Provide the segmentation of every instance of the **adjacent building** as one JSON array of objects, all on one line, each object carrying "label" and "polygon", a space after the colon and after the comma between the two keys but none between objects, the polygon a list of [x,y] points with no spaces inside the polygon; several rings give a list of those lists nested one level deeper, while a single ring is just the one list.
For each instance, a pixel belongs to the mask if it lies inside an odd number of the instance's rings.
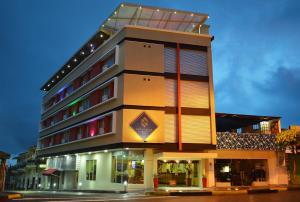
[{"label": "adjacent building", "polygon": [[[210,17],[206,14],[129,4],[121,4],[101,25],[99,29],[41,88],[44,92],[37,153],[40,158],[46,159],[46,166],[41,183],[42,189],[79,189],[84,190],[123,189],[124,183],[130,189],[153,189],[153,181],[158,176],[158,183],[160,187],[177,186],[215,186],[216,182],[237,183],[233,178],[233,163],[227,163],[233,159],[253,159],[249,162],[255,170],[257,164],[265,169],[267,174],[259,181],[266,181],[270,184],[282,183],[274,172],[280,167],[276,162],[276,150],[273,146],[253,148],[234,148],[219,142],[238,138],[239,132],[257,133],[255,137],[274,140],[274,134],[280,131],[280,118],[221,114],[215,114],[211,45],[213,38],[209,33],[209,26],[204,23]],[[224,179],[219,172],[218,168],[232,172],[231,177]],[[240,116],[239,123],[233,123]],[[216,118],[222,122],[216,124]],[[233,125],[227,125],[230,119]]]}]

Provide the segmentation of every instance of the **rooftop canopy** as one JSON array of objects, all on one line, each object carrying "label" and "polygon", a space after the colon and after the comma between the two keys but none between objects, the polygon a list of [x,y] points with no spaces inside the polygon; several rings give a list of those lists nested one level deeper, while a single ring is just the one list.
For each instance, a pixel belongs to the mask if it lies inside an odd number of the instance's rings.
[{"label": "rooftop canopy", "polygon": [[81,63],[86,58],[90,55],[103,43],[111,36],[122,28],[127,25],[141,26],[145,27],[185,32],[194,33],[200,33],[201,27],[209,17],[207,14],[196,13],[164,8],[154,7],[123,3],[119,5],[113,13],[102,23],[97,31],[64,65],[42,86],[41,90],[48,91],[60,81],[64,77]]},{"label": "rooftop canopy", "polygon": [[236,129],[245,127],[257,124],[263,121],[277,120],[281,118],[280,117],[270,116],[264,116],[250,115],[234,114],[220,113],[216,113],[216,124],[217,130],[218,132],[229,131],[233,129]]}]

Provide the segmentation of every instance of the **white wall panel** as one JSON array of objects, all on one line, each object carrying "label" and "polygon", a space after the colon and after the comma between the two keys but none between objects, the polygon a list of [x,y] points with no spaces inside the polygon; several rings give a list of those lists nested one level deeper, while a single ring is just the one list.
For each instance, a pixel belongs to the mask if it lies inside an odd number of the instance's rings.
[{"label": "white wall panel", "polygon": [[199,75],[204,76],[208,76],[207,54],[207,53],[203,51],[193,50],[181,49],[180,54],[180,63],[181,73],[184,74]]},{"label": "white wall panel", "polygon": [[169,79],[165,79],[165,106],[176,106],[177,104],[176,98],[177,88],[177,81],[175,80]]},{"label": "white wall panel", "polygon": [[176,115],[174,114],[165,114],[165,133],[164,138],[165,136],[165,142],[167,142],[172,143],[177,142],[177,138],[176,125],[177,125],[176,120]]},{"label": "white wall panel", "polygon": [[181,83],[181,97],[182,107],[204,108],[209,108],[209,87],[207,82],[190,81],[186,81],[182,80]]},{"label": "white wall panel", "polygon": [[176,49],[174,48],[169,47],[165,47],[164,50],[164,58],[165,72],[169,72],[174,73],[178,72],[176,70]]},{"label": "white wall panel", "polygon": [[210,116],[187,115],[182,115],[182,142],[185,143],[211,143],[211,135],[210,120]]}]

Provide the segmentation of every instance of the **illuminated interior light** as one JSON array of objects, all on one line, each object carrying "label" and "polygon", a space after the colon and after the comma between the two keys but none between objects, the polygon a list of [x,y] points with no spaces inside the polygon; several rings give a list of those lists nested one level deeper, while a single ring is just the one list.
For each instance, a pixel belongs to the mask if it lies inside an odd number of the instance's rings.
[{"label": "illuminated interior light", "polygon": [[90,133],[90,137],[91,135],[92,137],[95,135],[95,131],[92,129]]},{"label": "illuminated interior light", "polygon": [[116,16],[117,12],[117,11],[115,11],[114,13]]},{"label": "illuminated interior light", "polygon": [[167,162],[167,160],[162,160],[165,162]]},{"label": "illuminated interior light", "polygon": [[176,10],[175,12],[174,10],[174,14],[177,14]]},{"label": "illuminated interior light", "polygon": [[179,160],[176,160],[176,163],[179,163]]},{"label": "illuminated interior light", "polygon": [[192,24],[193,29],[195,26],[195,24]]},{"label": "illuminated interior light", "polygon": [[109,150],[104,150],[105,153],[109,152],[107,151]]},{"label": "illuminated interior light", "polygon": [[129,148],[125,148],[125,150],[129,150]]},{"label": "illuminated interior light", "polygon": [[155,11],[159,12],[161,10],[158,9]]},{"label": "illuminated interior light", "polygon": [[142,9],[141,5],[140,7],[139,5],[139,9]]},{"label": "illuminated interior light", "polygon": [[121,4],[121,7],[124,7],[124,4]]}]

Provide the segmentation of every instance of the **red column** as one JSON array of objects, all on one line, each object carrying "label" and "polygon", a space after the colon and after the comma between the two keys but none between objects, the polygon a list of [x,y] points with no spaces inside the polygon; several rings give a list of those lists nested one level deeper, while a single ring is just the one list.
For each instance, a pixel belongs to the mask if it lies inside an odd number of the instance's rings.
[{"label": "red column", "polygon": [[182,138],[181,114],[181,82],[180,72],[181,74],[180,67],[180,47],[178,43],[177,42],[176,55],[177,73],[177,112],[178,110],[177,116],[177,125],[178,145],[178,150],[181,151],[182,151]]}]

